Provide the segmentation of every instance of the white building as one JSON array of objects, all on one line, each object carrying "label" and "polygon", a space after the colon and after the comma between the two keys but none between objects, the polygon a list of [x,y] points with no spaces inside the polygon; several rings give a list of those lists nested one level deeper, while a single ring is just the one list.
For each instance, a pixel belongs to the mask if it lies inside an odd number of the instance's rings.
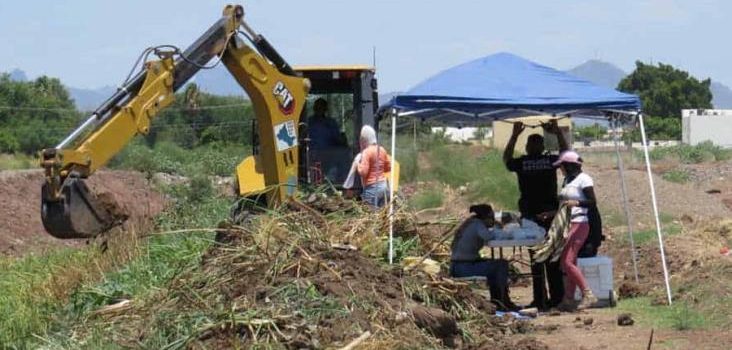
[{"label": "white building", "polygon": [[732,110],[712,109],[684,109],[682,112],[682,143],[693,145],[706,141],[710,141],[716,145],[728,148],[732,148]]},{"label": "white building", "polygon": [[[492,137],[493,133],[492,129],[487,127],[480,128],[474,127],[464,127],[460,128],[454,127],[432,127],[431,130],[433,134],[438,133],[442,133],[449,139],[456,142],[460,142],[472,140],[475,140],[479,138],[486,139]],[[482,131],[479,133],[479,129]]]}]

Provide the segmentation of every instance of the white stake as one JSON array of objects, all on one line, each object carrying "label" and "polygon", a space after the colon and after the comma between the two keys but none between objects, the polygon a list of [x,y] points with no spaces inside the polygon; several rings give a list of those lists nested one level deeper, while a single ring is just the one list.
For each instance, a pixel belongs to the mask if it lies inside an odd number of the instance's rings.
[{"label": "white stake", "polygon": [[654,213],[660,251],[661,255],[665,283],[667,294],[668,304],[672,305],[672,297],[667,266],[660,221],[652,173],[649,156],[648,147],[644,125],[644,121],[642,113],[639,113],[638,115],[641,132],[642,141],[644,153],[652,200],[652,204]]}]

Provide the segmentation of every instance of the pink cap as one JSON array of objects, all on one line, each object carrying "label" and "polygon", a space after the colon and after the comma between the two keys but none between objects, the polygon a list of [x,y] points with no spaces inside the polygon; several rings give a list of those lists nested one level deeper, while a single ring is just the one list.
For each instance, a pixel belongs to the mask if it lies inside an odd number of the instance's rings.
[{"label": "pink cap", "polygon": [[559,166],[563,163],[571,163],[582,164],[582,161],[579,155],[579,154],[574,151],[570,150],[569,150],[562,152],[559,157],[559,160],[553,163],[553,166]]}]

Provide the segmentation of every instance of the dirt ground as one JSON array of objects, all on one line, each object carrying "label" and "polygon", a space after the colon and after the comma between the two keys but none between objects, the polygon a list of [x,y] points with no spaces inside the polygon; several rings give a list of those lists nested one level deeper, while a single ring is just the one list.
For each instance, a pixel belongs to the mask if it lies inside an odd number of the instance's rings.
[{"label": "dirt ground", "polygon": [[[728,171],[710,179],[698,180],[683,184],[674,183],[662,179],[658,174],[654,172],[654,182],[658,203],[659,213],[672,216],[675,220],[686,216],[694,221],[703,220],[710,221],[714,219],[729,217],[732,212],[723,202],[728,196],[732,196],[732,182],[729,181],[732,171]],[[616,167],[587,163],[585,167],[586,172],[592,176],[595,184],[595,189],[601,211],[603,215],[613,214],[620,217],[624,220],[624,213],[620,177]],[[635,228],[644,229],[655,227],[651,202],[651,196],[647,174],[644,169],[626,169],[625,176],[632,220]],[[724,163],[720,164],[708,164],[694,166],[698,169],[712,169],[732,164]],[[710,194],[706,192],[713,189],[719,189],[722,193]]]},{"label": "dirt ground", "polygon": [[[30,252],[40,252],[57,246],[76,246],[85,244],[85,240],[59,240],[46,233],[41,221],[40,208],[40,192],[44,177],[41,170],[23,170],[21,171],[0,171],[0,197],[4,200],[0,210],[0,254],[5,255],[19,256]],[[130,215],[130,224],[140,225],[148,222],[163,209],[165,201],[162,195],[154,191],[141,173],[126,171],[100,171],[88,180],[88,184],[91,190],[97,193],[110,193],[121,206],[122,211]]]},{"label": "dirt ground", "polygon": [[[650,340],[651,329],[635,325],[627,326],[617,326],[617,319],[618,313],[610,309],[607,310],[592,310],[580,313],[540,317],[535,321],[537,331],[532,335],[538,340],[546,344],[552,349],[562,350],[591,349],[623,350],[628,349],[646,349]],[[652,349],[664,348],[669,349],[725,349],[732,341],[732,334],[727,332],[711,331],[688,331],[654,330]],[[589,320],[593,320],[591,325],[585,325]]]},{"label": "dirt ground", "polygon": [[[669,182],[654,174],[660,212],[681,226],[681,234],[664,237],[671,283],[687,285],[698,283],[719,283],[719,293],[724,293],[725,276],[715,276],[713,271],[721,265],[730,266],[732,260],[721,257],[719,250],[729,243],[732,209],[724,203],[732,196],[732,162],[688,166],[677,165],[691,170],[693,182],[683,184]],[[647,349],[652,329],[638,324],[622,327],[617,325],[618,309],[608,308],[588,310],[578,314],[542,315],[534,321],[536,331],[532,335],[552,349]],[[601,254],[614,258],[615,289],[621,289],[621,294],[632,293],[663,295],[663,272],[657,244],[647,244],[637,249],[640,284],[632,283],[633,271],[629,244],[623,239],[627,232],[622,222],[617,222],[618,227],[605,227],[605,233],[609,236],[601,249]],[[720,330],[655,330],[651,349],[726,349],[732,344],[732,333]],[[647,176],[642,169],[628,169],[626,175],[634,227],[645,229],[654,227]],[[619,176],[615,167],[587,164],[586,170],[594,177],[596,190],[603,214],[614,212],[623,216]],[[512,287],[512,296],[524,303],[531,300],[530,287]],[[697,301],[694,295],[679,292],[673,299]],[[583,324],[586,319],[592,319],[592,325]]]}]

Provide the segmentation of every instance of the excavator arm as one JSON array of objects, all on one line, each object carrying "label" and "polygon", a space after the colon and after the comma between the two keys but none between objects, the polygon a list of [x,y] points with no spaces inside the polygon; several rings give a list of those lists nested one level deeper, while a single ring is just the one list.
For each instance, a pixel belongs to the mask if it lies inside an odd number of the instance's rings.
[{"label": "excavator arm", "polygon": [[[42,190],[42,220],[48,233],[58,238],[90,238],[110,229],[126,219],[125,215],[111,198],[100,198],[89,190],[84,180],[106,164],[136,135],[148,133],[152,119],[173,102],[175,92],[215,56],[220,55],[223,62],[252,100],[258,124],[262,150],[261,158],[268,198],[271,204],[284,198],[297,181],[297,126],[309,85],[306,79],[296,77],[290,67],[261,35],[257,34],[243,21],[244,11],[241,6],[228,5],[224,9],[223,16],[182,53],[168,46],[154,50],[160,59],[144,62],[144,69],[123,86],[56,147],[43,150],[41,164],[45,171],[45,180]],[[245,44],[240,35],[247,37],[258,51]]]}]

